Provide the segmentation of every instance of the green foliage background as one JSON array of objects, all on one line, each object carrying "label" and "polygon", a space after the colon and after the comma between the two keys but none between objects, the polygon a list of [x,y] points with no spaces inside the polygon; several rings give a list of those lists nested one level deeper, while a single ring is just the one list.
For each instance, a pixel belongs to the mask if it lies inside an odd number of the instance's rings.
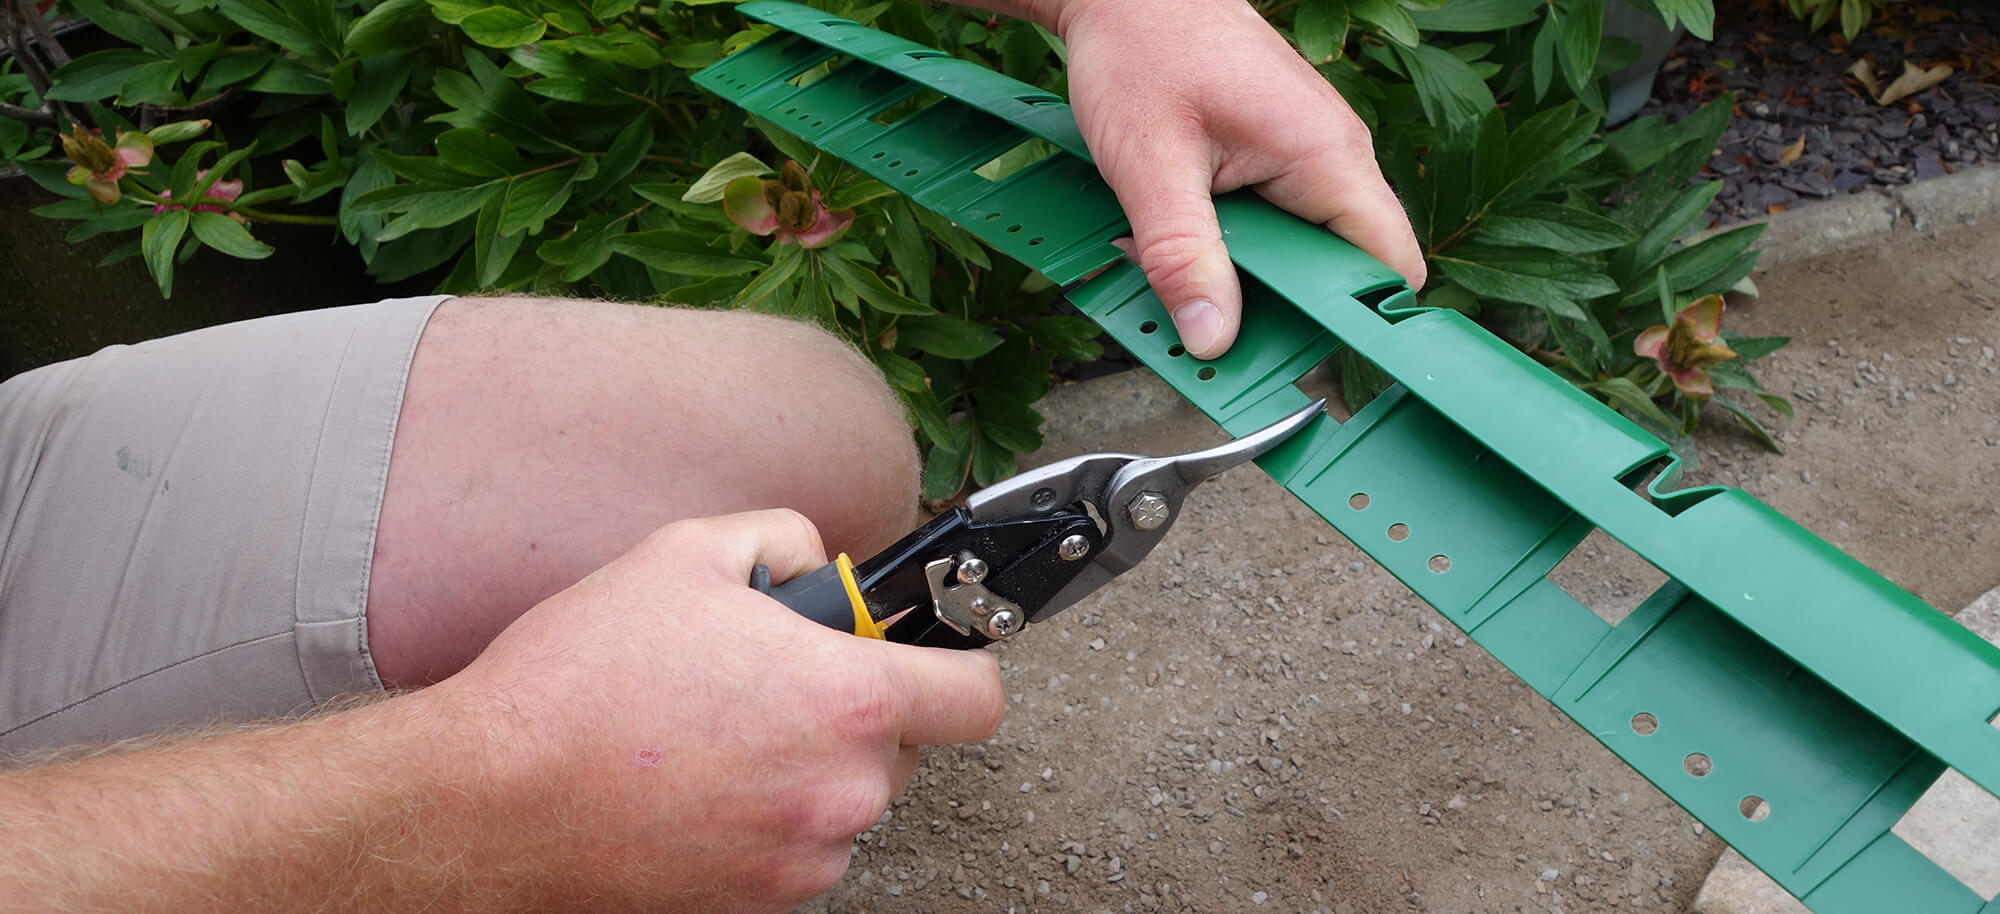
[{"label": "green foliage background", "polygon": [[[904,399],[927,453],[926,496],[935,499],[1012,474],[1015,454],[1040,446],[1038,401],[1057,362],[1097,359],[1096,328],[1053,307],[1059,290],[879,183],[694,88],[688,75],[769,33],[713,0],[62,0],[124,44],[81,56],[55,72],[45,99],[20,72],[0,71],[0,99],[113,132],[213,109],[216,126],[197,141],[163,145],[149,170],[126,178],[126,199],[100,207],[64,179],[47,130],[0,120],[0,154],[67,199],[37,212],[78,222],[71,237],[137,232],[123,255],[144,257],[167,295],[175,268],[206,246],[238,258],[270,254],[224,230],[186,231],[203,213],[153,209],[163,193],[263,221],[320,222],[356,248],[381,281],[434,275],[441,291],[518,290],[799,314],[837,330],[869,355]],[[1424,302],[1471,313],[1568,378],[1684,448],[1699,413],[1648,360],[1632,355],[1632,337],[1697,297],[1737,286],[1755,265],[1755,226],[1682,242],[1720,185],[1692,182],[1729,117],[1726,99],[1678,125],[1647,119],[1604,132],[1605,77],[1631,59],[1633,46],[1602,35],[1602,0],[1266,0],[1255,4],[1349,101],[1376,134],[1379,160],[1402,194],[1434,271]],[[812,5],[944,50],[1060,94],[1066,90],[1062,44],[1035,25],[909,0],[820,0]],[[733,226],[717,202],[725,179],[788,159],[807,164],[829,207],[856,209],[856,224],[837,244],[813,252],[769,242]],[[1706,38],[1713,15],[1709,0],[1634,0],[1662,19]],[[1343,363],[1350,402],[1364,402],[1383,382],[1368,365]],[[250,184],[238,201],[203,200],[200,191],[225,174]],[[1761,394],[1741,359],[1714,372],[1718,385]],[[1747,405],[1720,395],[1714,401],[1763,432]],[[1034,160],[1032,146],[991,167],[1005,172]],[[1766,339],[1737,347],[1752,359],[1784,343]]]}]

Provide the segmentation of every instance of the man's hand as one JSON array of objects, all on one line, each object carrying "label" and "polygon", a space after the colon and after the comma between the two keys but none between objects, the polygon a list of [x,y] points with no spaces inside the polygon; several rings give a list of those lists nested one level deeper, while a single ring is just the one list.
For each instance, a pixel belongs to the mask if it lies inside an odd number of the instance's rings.
[{"label": "man's hand", "polygon": [[1169,311],[1189,352],[1199,358],[1217,358],[1233,343],[1240,325],[1241,291],[1220,234],[1211,196],[1247,186],[1304,219],[1323,224],[1422,287],[1426,267],[1405,213],[1379,171],[1368,132],[1337,92],[1243,0],[972,0],[976,5],[1030,17],[1055,30],[1068,44],[1071,99],[1084,139],[1134,227],[1137,259]]},{"label": "man's hand", "polygon": [[526,613],[463,672],[431,688],[307,722],[110,754],[80,762],[0,772],[0,910],[782,911],[832,886],[847,868],[853,836],[873,825],[910,775],[919,745],[983,739],[997,729],[1004,703],[992,655],[916,648],[843,635],[806,621],[746,585],[753,565],[765,562],[779,580],[824,562],[818,535],[798,513],[768,511],[671,524],[607,567]]},{"label": "man's hand", "polygon": [[786,910],[833,886],[848,866],[854,836],[872,826],[911,775],[919,746],[981,740],[995,731],[1005,708],[996,662],[991,653],[914,648],[837,633],[805,620],[747,586],[753,566],[762,562],[779,582],[826,563],[819,538],[802,514],[779,510],[671,524],[625,556],[515,621],[469,668],[438,687],[507,697],[509,748],[546,777],[557,804],[541,822],[573,850],[575,885],[566,902],[621,896],[678,911]]}]

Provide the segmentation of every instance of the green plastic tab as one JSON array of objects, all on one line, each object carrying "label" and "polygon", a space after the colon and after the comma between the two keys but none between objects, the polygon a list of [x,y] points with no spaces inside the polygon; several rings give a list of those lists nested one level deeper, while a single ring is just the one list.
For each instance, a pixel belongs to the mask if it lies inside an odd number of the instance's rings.
[{"label": "green plastic tab", "polygon": [[[2000,650],[1744,492],[1716,487],[1670,491],[1679,467],[1663,443],[1454,311],[1421,309],[1397,275],[1344,241],[1243,191],[1216,200],[1222,230],[1243,281],[1246,305],[1239,340],[1222,359],[1202,363],[1184,354],[1167,315],[1140,272],[1108,242],[1130,231],[1114,196],[1094,170],[1066,104],[1042,91],[941,53],[789,2],[754,0],[740,9],[780,31],[696,75],[697,83],[857,167],[1070,289],[1070,301],[1231,434],[1244,435],[1308,403],[1296,382],[1342,346],[1374,362],[1398,384],[1344,424],[1325,416],[1258,461],[1261,467],[1594,737],[1819,914],[1915,910],[1945,914],[2000,914],[2000,903],[1981,897],[1890,831],[1947,766],[1994,794],[2000,788]],[[1601,529],[1660,570],[1669,581],[1614,627],[1547,578],[1593,529]],[[1058,151],[997,182],[975,170],[1032,137],[1051,142]],[[874,116],[926,89],[945,97],[886,126]],[[800,87],[791,78],[831,61],[829,74]]]}]

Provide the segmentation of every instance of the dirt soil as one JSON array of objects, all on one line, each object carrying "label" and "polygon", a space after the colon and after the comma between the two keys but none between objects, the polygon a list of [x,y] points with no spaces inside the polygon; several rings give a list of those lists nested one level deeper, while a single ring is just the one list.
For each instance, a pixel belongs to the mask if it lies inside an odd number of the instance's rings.
[{"label": "dirt soil", "polygon": [[[850,875],[810,912],[1102,911],[1491,912],[1685,912],[1721,844],[1267,478],[1246,467],[1197,490],[1183,519],[1152,559],[1085,603],[997,649],[1011,694],[1010,718],[987,744],[932,750],[908,791],[859,843]],[[1742,485],[1935,605],[1954,612],[2000,579],[2000,238],[1988,227],[1902,238],[1879,249],[1788,263],[1758,277],[1765,297],[1733,309],[1728,323],[1750,334],[1792,334],[1797,342],[1759,365],[1769,388],[1795,397],[1798,417],[1774,422],[1789,453],[1773,456],[1743,434],[1709,434],[1697,480]],[[1658,574],[1614,544],[1595,543],[1566,562],[1559,580],[1592,605],[1633,605]],[[1037,463],[1084,450],[1181,451],[1220,440],[1214,425],[1185,409],[1166,420],[1101,436],[1080,448],[1034,455]]]}]

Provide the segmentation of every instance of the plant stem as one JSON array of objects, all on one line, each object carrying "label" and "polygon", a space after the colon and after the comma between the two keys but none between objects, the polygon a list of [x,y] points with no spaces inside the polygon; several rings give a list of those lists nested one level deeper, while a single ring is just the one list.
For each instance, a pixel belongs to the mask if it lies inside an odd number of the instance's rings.
[{"label": "plant stem", "polygon": [[56,119],[52,112],[44,110],[31,110],[0,101],[0,116],[31,124],[43,126],[52,126],[56,123]]},{"label": "plant stem", "polygon": [[277,213],[270,213],[246,207],[235,207],[233,211],[251,219],[262,222],[304,225],[332,226],[338,224],[336,217]]}]

